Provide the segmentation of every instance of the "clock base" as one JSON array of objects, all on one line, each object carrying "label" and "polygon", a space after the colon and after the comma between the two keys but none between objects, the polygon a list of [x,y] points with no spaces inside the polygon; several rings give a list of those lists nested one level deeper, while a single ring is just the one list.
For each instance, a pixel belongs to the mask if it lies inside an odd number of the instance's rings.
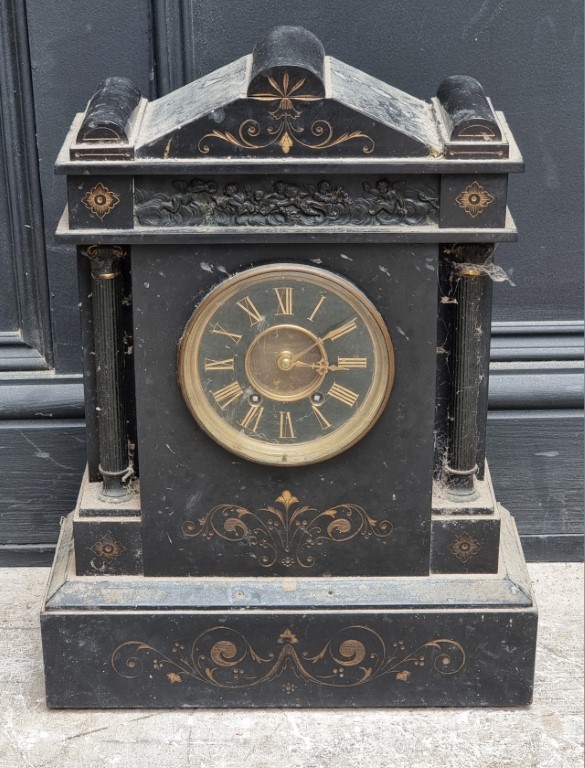
[{"label": "clock base", "polygon": [[497,574],[431,575],[427,577],[245,578],[188,578],[127,576],[75,576],[71,515],[64,523],[41,617],[48,706],[57,708],[277,707],[512,706],[531,703],[536,639],[537,614],[515,524],[507,511],[501,508],[500,566]]}]

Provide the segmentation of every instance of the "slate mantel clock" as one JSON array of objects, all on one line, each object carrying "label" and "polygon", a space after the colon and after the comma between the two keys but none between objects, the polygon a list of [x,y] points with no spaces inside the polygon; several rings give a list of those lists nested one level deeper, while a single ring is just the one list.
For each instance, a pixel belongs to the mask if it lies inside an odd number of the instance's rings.
[{"label": "slate mantel clock", "polygon": [[493,260],[494,243],[517,237],[506,203],[508,173],[522,170],[522,160],[505,120],[471,77],[448,77],[430,102],[420,101],[326,54],[316,37],[302,28],[278,27],[250,54],[152,103],[124,78],[107,78],[74,121],[56,166],[67,178],[68,206],[58,227],[59,240],[77,245],[87,410],[88,464],[75,511],[64,522],[42,615],[48,704],[57,707],[516,705],[531,700],[537,612],[511,515],[496,502],[484,454],[492,282],[500,274]]}]

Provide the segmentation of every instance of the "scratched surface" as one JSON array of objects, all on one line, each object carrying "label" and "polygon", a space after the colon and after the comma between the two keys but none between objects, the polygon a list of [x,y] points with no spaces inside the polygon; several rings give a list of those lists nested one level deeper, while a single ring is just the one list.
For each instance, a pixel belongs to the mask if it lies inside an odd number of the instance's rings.
[{"label": "scratched surface", "polygon": [[512,710],[406,710],[196,711],[48,711],[45,706],[38,614],[48,573],[46,569],[0,569],[0,768],[84,768],[98,765],[128,768],[268,768],[345,768],[470,768],[576,768],[583,765],[583,685],[582,681],[583,568],[582,564],[533,564],[529,567],[541,613],[535,701],[531,708]]}]

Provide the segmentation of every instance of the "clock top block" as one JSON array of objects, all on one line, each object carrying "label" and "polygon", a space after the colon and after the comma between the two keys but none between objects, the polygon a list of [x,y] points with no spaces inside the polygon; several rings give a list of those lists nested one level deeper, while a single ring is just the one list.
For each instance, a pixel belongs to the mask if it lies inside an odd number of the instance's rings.
[{"label": "clock top block", "polygon": [[[100,84],[83,113],[77,115],[57,160],[56,171],[68,175],[69,209],[57,232],[65,240],[89,243],[95,231],[102,231],[105,241],[142,242],[159,229],[170,243],[203,238],[245,227],[247,236],[287,227],[298,237],[310,226],[312,238],[332,233],[334,227],[348,227],[355,233],[388,240],[397,226],[403,240],[422,227],[426,240],[449,242],[463,229],[469,241],[514,239],[515,229],[506,207],[506,174],[524,169],[522,159],[502,113],[494,111],[480,84],[469,76],[448,76],[429,103],[414,97],[326,54],[314,34],[297,27],[278,27],[245,56],[154,101],[147,101],[130,81],[112,76]],[[248,176],[264,176],[263,186]]]}]

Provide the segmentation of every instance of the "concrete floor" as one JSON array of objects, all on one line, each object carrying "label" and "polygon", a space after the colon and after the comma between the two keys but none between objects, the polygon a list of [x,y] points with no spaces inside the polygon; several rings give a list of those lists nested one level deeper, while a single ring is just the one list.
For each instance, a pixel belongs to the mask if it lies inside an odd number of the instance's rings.
[{"label": "concrete floor", "polygon": [[49,711],[45,707],[38,613],[48,574],[46,569],[0,569],[0,767],[95,768],[99,766],[129,768],[341,768],[571,768],[583,767],[583,566],[574,564],[533,564],[529,566],[540,611],[539,647],[534,704],[529,708],[514,710],[362,710],[102,711]]}]

